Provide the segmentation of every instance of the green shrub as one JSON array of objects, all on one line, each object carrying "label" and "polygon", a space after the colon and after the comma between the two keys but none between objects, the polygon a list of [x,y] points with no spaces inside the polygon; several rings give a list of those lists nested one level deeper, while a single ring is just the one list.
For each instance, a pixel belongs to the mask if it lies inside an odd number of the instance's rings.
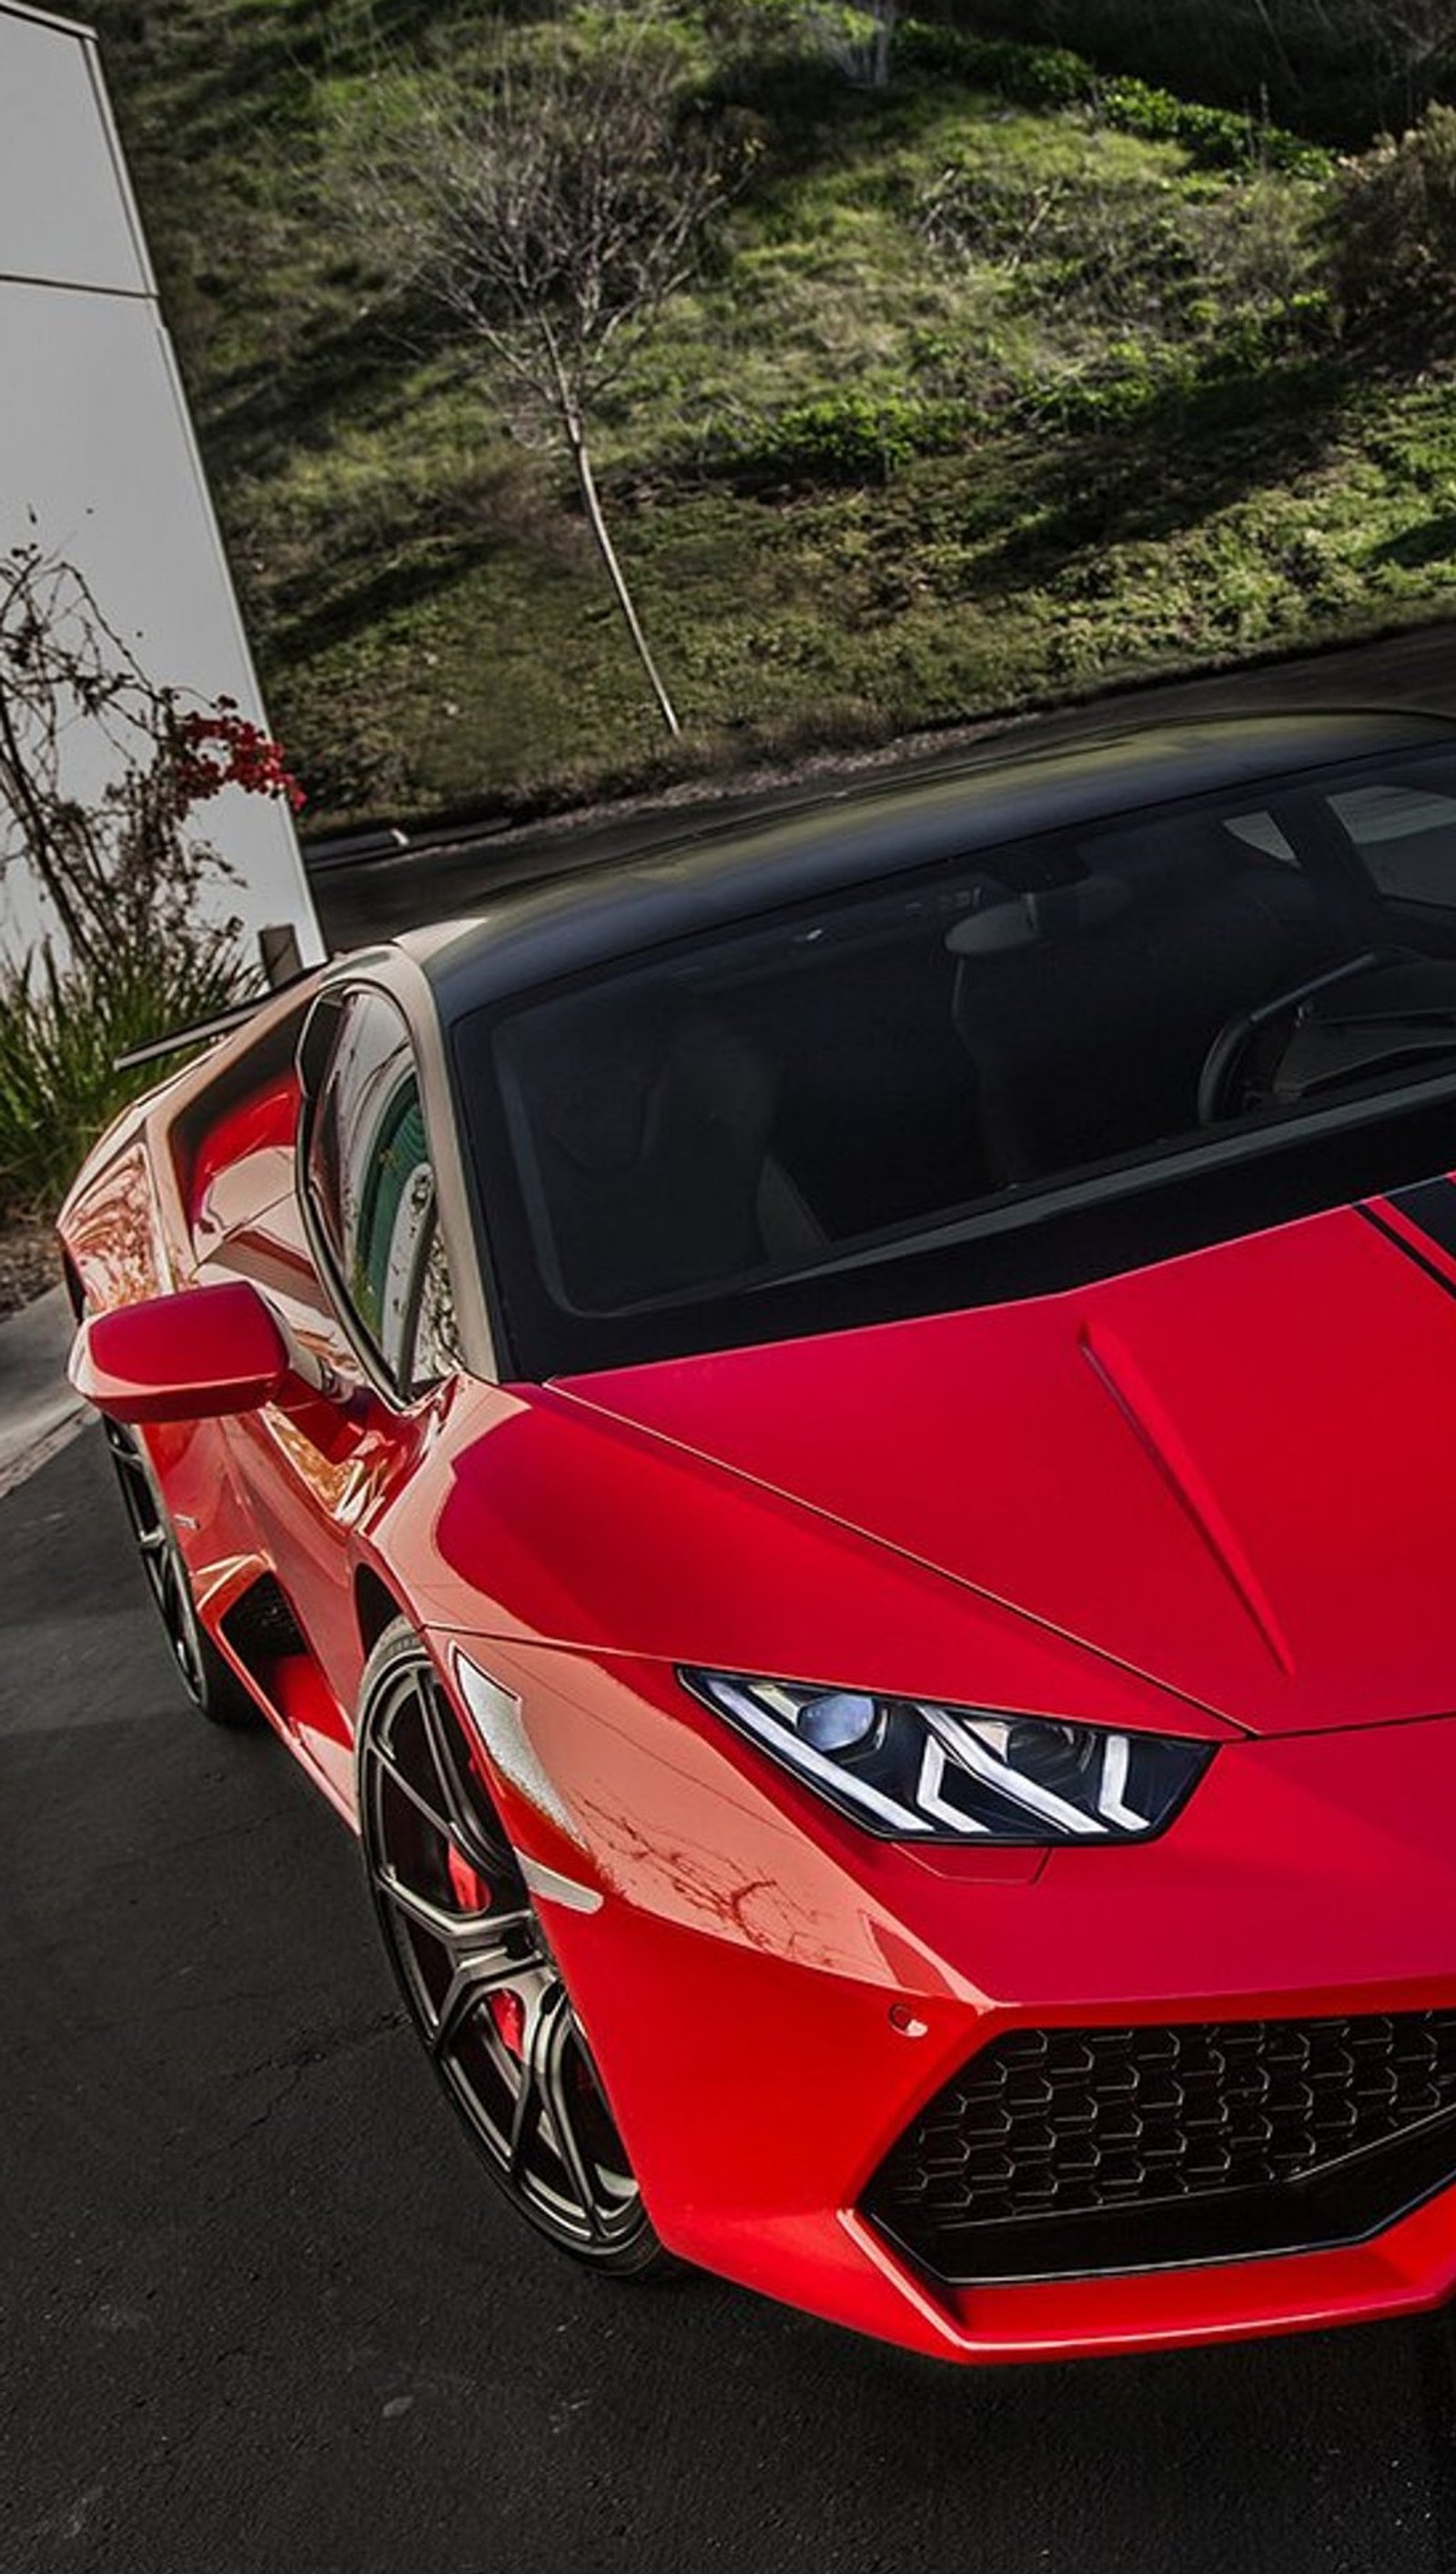
[{"label": "green shrub", "polygon": [[922,398],[899,388],[878,392],[839,392],[793,405],[730,436],[727,453],[728,465],[738,472],[781,479],[840,484],[884,484],[917,454],[928,453],[953,442],[963,423],[961,406]]},{"label": "green shrub", "polygon": [[1234,169],[1260,166],[1290,176],[1325,178],[1333,167],[1330,154],[1296,134],[1232,111],[1190,102],[1135,78],[1101,79],[1090,63],[1068,50],[976,36],[946,27],[911,24],[901,33],[901,58],[932,72],[985,88],[1033,109],[1084,107],[1108,126],[1149,140],[1175,142],[1205,168]]},{"label": "green shrub", "polygon": [[1456,108],[1437,104],[1402,138],[1383,137],[1373,150],[1342,169],[1330,218],[1332,287],[1348,334],[1355,340],[1387,345],[1393,353],[1425,358],[1456,347]]},{"label": "green shrub", "polygon": [[1456,72],[1456,19],[1448,0],[928,0],[929,14],[984,34],[1008,34],[1023,42],[1073,46],[1109,74],[1133,73],[1183,94],[1235,106],[1268,97],[1275,117],[1303,132],[1362,146],[1380,127],[1417,116],[1432,97],[1450,96]]},{"label": "green shrub", "polygon": [[230,937],[219,932],[178,953],[125,948],[99,963],[60,967],[49,949],[0,971],[0,1212],[52,1212],[88,1147],[115,1115],[168,1070],[160,1061],[118,1073],[114,1058],[169,1032],[215,1015],[240,996],[242,978],[238,951]]},{"label": "green shrub", "polygon": [[1324,178],[1331,172],[1331,158],[1324,150],[1281,128],[1231,111],[1184,100],[1136,79],[1124,78],[1103,83],[1096,91],[1096,106],[1104,123],[1148,140],[1173,141],[1206,167],[1235,169],[1252,165],[1293,177]]},{"label": "green shrub", "polygon": [[912,22],[902,28],[899,40],[901,62],[935,74],[993,90],[1026,106],[1049,108],[1070,108],[1086,101],[1095,85],[1095,74],[1081,57],[1062,48],[1029,45],[1006,39],[987,39],[944,26]]},{"label": "green shrub", "polygon": [[1048,378],[1028,376],[1014,392],[1010,406],[1013,417],[1023,425],[1066,435],[1121,428],[1138,422],[1153,406],[1191,395],[1201,380],[1200,363],[1190,350],[1155,350],[1133,342],[1112,345],[1094,364]]}]

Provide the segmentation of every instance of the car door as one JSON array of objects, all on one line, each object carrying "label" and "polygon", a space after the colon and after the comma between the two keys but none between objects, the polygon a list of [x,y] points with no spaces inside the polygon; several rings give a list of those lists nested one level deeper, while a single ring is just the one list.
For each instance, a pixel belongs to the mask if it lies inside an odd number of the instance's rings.
[{"label": "car door", "polygon": [[353,1586],[358,1528],[413,1470],[436,1425],[435,1390],[456,1364],[451,1281],[437,1220],[437,1196],[411,1034],[395,1002],[375,987],[359,986],[339,1002],[326,1066],[299,1143],[297,1190],[269,1219],[282,1238],[267,1293],[300,1346],[318,1367],[331,1391],[313,1420],[272,1406],[233,1425],[234,1466],[305,1653],[276,1694],[287,1722],[335,1791],[352,1799],[352,1716],[362,1659]]}]

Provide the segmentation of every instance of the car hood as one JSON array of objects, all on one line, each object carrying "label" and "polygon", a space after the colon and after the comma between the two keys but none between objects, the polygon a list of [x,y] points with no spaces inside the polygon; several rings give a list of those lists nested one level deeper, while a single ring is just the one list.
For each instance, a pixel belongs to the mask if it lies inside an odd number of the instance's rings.
[{"label": "car hood", "polygon": [[577,1401],[749,1478],[1261,1735],[1396,1722],[1456,1708],[1456,1262],[1430,1234],[1431,1206],[1456,1241],[1456,1186],[1440,1181],[1393,1202],[1328,1214],[1058,1296],[575,1379],[560,1389]]}]

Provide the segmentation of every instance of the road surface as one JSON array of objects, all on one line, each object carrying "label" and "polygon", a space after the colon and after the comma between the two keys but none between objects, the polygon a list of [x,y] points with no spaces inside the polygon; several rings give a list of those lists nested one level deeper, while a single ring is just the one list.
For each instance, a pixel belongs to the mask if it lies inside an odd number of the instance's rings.
[{"label": "road surface", "polygon": [[1456,2564],[1456,2345],[1445,2317],[1157,2359],[969,2372],[907,2357],[705,2279],[637,2291],[583,2276],[524,2232],[478,2177],[394,2004],[349,1837],[270,1736],[219,1737],[188,1716],[127,1543],[100,1435],[90,1428],[0,1504],[0,2566],[15,2574],[1448,2574]]}]

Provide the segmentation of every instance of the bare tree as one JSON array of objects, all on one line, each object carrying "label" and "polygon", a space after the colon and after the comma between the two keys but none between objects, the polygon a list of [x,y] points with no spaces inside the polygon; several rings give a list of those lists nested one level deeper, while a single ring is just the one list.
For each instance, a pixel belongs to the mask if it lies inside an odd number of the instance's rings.
[{"label": "bare tree", "polygon": [[829,10],[815,7],[810,14],[820,42],[833,64],[856,86],[883,92],[889,86],[893,41],[901,10],[898,0],[860,0],[859,6]]},{"label": "bare tree", "polygon": [[469,85],[385,69],[373,78],[368,97],[341,113],[342,193],[372,259],[385,261],[395,283],[432,306],[486,358],[503,368],[538,428],[567,449],[593,538],[664,720],[675,735],[682,727],[651,651],[605,520],[591,457],[590,421],[603,394],[623,376],[668,297],[691,278],[728,186],[728,158],[687,95],[681,56],[651,10],[632,14],[588,48],[563,28],[540,31],[529,46],[500,32],[486,65]]}]

